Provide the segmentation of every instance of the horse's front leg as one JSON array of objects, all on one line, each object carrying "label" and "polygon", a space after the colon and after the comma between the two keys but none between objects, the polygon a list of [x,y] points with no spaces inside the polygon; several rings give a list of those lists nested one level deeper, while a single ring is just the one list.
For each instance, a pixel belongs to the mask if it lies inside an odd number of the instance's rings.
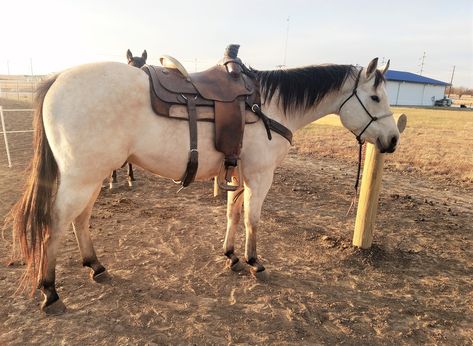
[{"label": "horse's front leg", "polygon": [[239,222],[241,217],[241,213],[243,200],[243,187],[235,191],[229,191],[227,195],[227,227],[225,239],[223,247],[224,247],[224,254],[228,259],[227,263],[230,268],[235,271],[238,271],[242,269],[242,265],[238,257],[234,253],[234,248],[235,234],[238,228]]},{"label": "horse's front leg", "polygon": [[258,173],[251,177],[247,178],[245,182],[244,199],[246,238],[245,255],[247,263],[252,267],[251,270],[254,274],[262,272],[266,269],[265,268],[258,259],[257,254],[256,242],[257,236],[257,229],[261,214],[262,205],[271,186],[273,178],[273,171],[268,172]]}]

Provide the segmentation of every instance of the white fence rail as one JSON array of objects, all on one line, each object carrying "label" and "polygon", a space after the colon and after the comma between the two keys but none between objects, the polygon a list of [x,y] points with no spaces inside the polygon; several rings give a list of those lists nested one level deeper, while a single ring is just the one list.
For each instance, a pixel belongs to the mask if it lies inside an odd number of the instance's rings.
[{"label": "white fence rail", "polygon": [[2,129],[1,134],[3,134],[4,141],[7,158],[8,166],[10,169],[12,166],[12,161],[8,138],[8,134],[28,133],[32,133],[34,129],[24,130],[11,130],[7,131],[6,129],[5,120],[5,113],[10,112],[32,112],[35,110],[31,109],[5,109],[4,110],[2,106],[0,106],[0,117]]}]

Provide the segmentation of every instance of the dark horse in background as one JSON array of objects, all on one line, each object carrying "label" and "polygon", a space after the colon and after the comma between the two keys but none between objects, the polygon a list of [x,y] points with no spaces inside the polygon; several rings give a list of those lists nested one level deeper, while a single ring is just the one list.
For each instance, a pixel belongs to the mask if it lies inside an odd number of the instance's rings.
[{"label": "dark horse in background", "polygon": [[[146,64],[147,56],[147,52],[148,51],[144,50],[141,57],[134,57],[129,48],[126,53],[128,64],[130,65],[139,68]],[[131,188],[135,184],[135,180],[133,172],[133,168],[131,163],[128,163],[128,173],[127,171],[128,176],[127,181],[128,179],[128,184]],[[110,176],[109,185],[110,189],[116,188],[118,184],[117,177],[117,173],[115,169]],[[126,162],[122,165],[125,166]]]}]

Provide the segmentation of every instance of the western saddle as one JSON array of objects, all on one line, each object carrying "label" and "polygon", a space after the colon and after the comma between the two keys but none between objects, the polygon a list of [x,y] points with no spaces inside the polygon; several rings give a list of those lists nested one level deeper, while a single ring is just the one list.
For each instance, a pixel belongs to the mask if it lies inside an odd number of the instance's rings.
[{"label": "western saddle", "polygon": [[[269,140],[271,137],[271,130],[276,131],[292,143],[292,133],[282,125],[265,116],[260,109],[260,97],[257,83],[251,71],[241,61],[237,56],[239,45],[229,45],[225,51],[224,58],[215,66],[205,71],[189,74],[183,66],[175,59],[167,55],[160,57],[161,66],[144,65],[142,69],[148,74],[151,86],[151,106],[157,115],[188,120],[189,124],[190,142],[189,158],[186,170],[180,182],[184,188],[194,181],[198,166],[197,133],[197,121],[210,121],[215,123],[215,148],[224,154],[224,161],[217,179],[220,188],[227,191],[234,191],[241,186],[241,176],[238,177],[238,185],[231,184],[234,171],[237,167],[242,144],[245,123],[253,123],[262,119],[267,131]],[[175,116],[171,110],[173,106],[185,106],[187,111],[183,116]],[[251,119],[245,115],[246,108],[250,108],[257,117]],[[213,112],[205,114],[202,110],[213,107]]]}]

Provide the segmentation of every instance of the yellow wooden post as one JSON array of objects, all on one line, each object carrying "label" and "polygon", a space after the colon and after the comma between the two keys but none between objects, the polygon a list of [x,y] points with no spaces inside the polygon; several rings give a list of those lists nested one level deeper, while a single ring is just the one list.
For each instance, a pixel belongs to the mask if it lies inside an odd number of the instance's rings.
[{"label": "yellow wooden post", "polygon": [[[378,202],[381,187],[383,167],[385,158],[374,145],[368,143],[366,149],[365,159],[362,178],[355,225],[355,229],[353,237],[353,245],[360,248],[367,249],[371,247],[373,238],[373,234],[377,212]],[[407,121],[407,115],[401,114],[396,123],[401,134],[406,127]]]},{"label": "yellow wooden post", "polygon": [[376,216],[379,196],[381,185],[384,160],[384,154],[381,154],[374,144],[367,144],[363,173],[358,204],[354,235],[353,238],[353,245],[361,248],[366,249],[371,247]]}]

